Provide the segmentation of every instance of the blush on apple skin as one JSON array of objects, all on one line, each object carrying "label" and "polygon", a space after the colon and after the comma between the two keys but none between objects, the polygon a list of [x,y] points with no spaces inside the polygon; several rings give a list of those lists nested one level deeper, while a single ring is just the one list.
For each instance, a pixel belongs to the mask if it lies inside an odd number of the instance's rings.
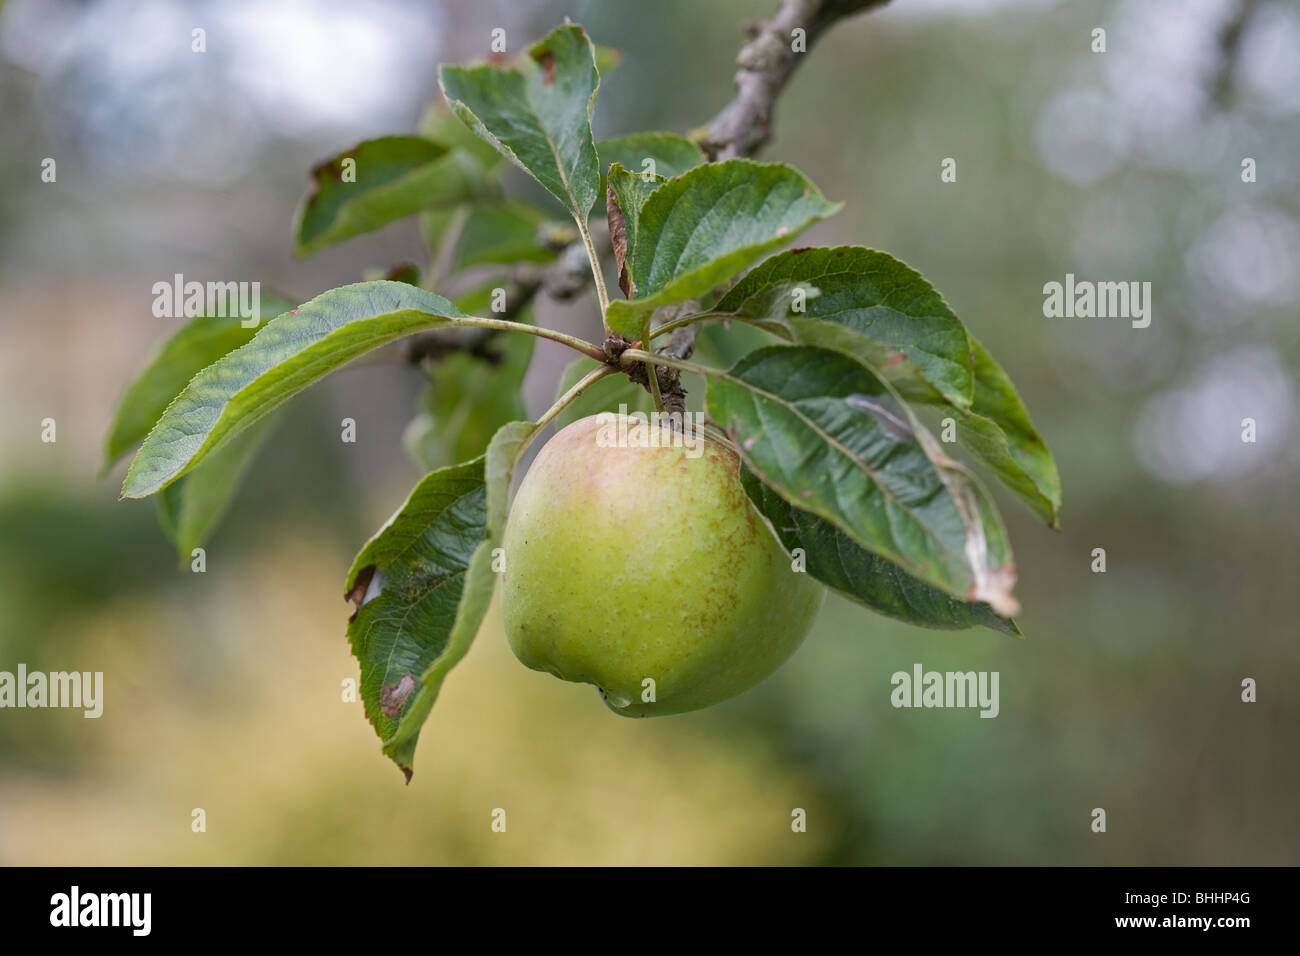
[{"label": "blush on apple skin", "polygon": [[[709,442],[695,457],[678,447],[601,447],[601,416],[590,416],[565,427],[544,446],[520,486],[505,529],[502,610],[508,641],[522,664],[568,681],[596,684],[610,709],[625,716],[665,715],[705,708],[743,692],[774,672],[804,640],[823,602],[826,590],[807,574],[792,570],[791,561],[750,502],[739,481],[737,457],[728,449]],[[673,444],[663,428],[658,446]]]}]

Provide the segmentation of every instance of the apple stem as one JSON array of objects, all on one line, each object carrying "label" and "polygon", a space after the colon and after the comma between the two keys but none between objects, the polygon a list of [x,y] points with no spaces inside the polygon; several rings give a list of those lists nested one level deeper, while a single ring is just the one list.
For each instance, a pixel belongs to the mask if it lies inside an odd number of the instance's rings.
[{"label": "apple stem", "polygon": [[694,312],[678,317],[655,328],[649,335],[650,340],[657,338],[663,334],[671,332],[681,328],[717,317],[714,313],[706,312]]},{"label": "apple stem", "polygon": [[657,412],[662,412],[664,409],[664,401],[657,375],[652,368],[647,375],[647,379],[649,390],[653,400],[654,407]]},{"label": "apple stem", "polygon": [[711,370],[704,366],[689,361],[678,359],[665,355],[634,348],[630,348],[622,352],[620,356],[620,364],[627,367],[642,363],[664,366],[682,371],[703,375],[709,374]]},{"label": "apple stem", "polygon": [[538,432],[543,427],[548,424],[586,389],[601,378],[616,371],[614,367],[607,365],[602,365],[592,370],[561,396],[555,402],[536,422]]}]

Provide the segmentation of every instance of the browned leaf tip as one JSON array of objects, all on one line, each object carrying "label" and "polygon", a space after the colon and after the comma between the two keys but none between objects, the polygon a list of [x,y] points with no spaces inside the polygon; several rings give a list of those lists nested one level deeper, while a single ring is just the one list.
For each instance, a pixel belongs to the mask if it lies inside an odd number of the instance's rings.
[{"label": "browned leaf tip", "polygon": [[383,715],[390,718],[396,717],[407,699],[417,686],[414,677],[408,672],[402,676],[396,685],[385,685],[381,687],[380,698],[380,708]]},{"label": "browned leaf tip", "polygon": [[320,162],[313,166],[310,174],[313,179],[319,183],[323,183],[329,180],[342,181],[343,160],[350,157],[346,155],[341,155]]},{"label": "browned leaf tip", "polygon": [[549,85],[553,82],[555,67],[555,57],[550,51],[543,51],[534,57],[543,70],[542,80],[545,85]]},{"label": "browned leaf tip", "polygon": [[418,266],[409,262],[404,262],[393,267],[386,272],[384,279],[392,281],[399,281],[418,286],[420,275]]},{"label": "browned leaf tip", "polygon": [[373,564],[364,568],[359,572],[351,589],[344,595],[345,599],[354,603],[355,609],[349,618],[350,622],[356,615],[356,610],[361,607],[376,569]]},{"label": "browned leaf tip", "polygon": [[628,249],[627,229],[625,217],[617,201],[612,185],[607,184],[607,193],[606,198],[608,226],[617,269],[619,286],[626,298],[632,298],[634,294],[634,286],[626,260]]},{"label": "browned leaf tip", "polygon": [[608,363],[618,365],[621,355],[634,344],[612,331],[607,334],[604,344],[604,350]]}]

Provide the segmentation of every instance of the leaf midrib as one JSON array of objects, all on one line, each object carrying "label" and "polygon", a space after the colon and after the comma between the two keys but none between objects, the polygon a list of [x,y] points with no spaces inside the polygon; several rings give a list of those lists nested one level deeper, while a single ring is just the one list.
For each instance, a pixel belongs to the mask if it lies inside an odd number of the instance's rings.
[{"label": "leaf midrib", "polygon": [[[788,409],[829,445],[836,449],[853,464],[869,476],[873,485],[884,498],[894,503],[897,509],[908,516],[944,553],[948,552],[942,541],[928,525],[919,518],[911,507],[901,502],[889,489],[884,486],[874,470],[865,462],[861,462],[844,446],[821,428],[792,403],[772,393],[725,373],[718,372],[717,377],[730,381],[754,393],[765,397]],[[758,471],[742,449],[741,453],[747,460],[748,465]],[[875,553],[880,553],[863,542],[863,547]],[[833,521],[832,516],[823,516]],[[797,504],[790,502],[797,509]]]},{"label": "leaf midrib", "polygon": [[[301,349],[270,365],[256,374],[254,378],[219,404],[208,401],[196,400],[186,414],[191,414],[202,409],[217,409],[216,417],[203,433],[204,437],[195,451],[180,468],[172,471],[152,493],[157,491],[192,468],[196,458],[213,452],[212,436],[221,425],[231,404],[257,389],[260,382],[277,369],[310,351],[317,350],[337,337],[356,335],[363,330],[348,327],[355,323],[379,322],[392,319],[404,313],[428,317],[435,323],[455,324],[456,318],[439,316],[417,309],[399,309],[395,311],[352,319]],[[327,348],[318,356],[273,384],[278,385],[292,384],[303,381],[310,383],[318,378],[317,369],[326,365],[325,374],[334,367],[330,365],[336,352]],[[148,442],[172,408],[203,370],[200,370],[168,407],[143,442]],[[263,411],[256,418],[261,418],[294,396],[297,392],[290,390],[263,407]],[[168,448],[196,433],[182,433],[177,438],[157,438],[158,445]],[[391,340],[419,331],[426,326],[417,325],[386,337]],[[226,355],[234,355],[241,350],[256,344],[256,336],[251,340]],[[226,432],[222,440],[227,440],[243,429]],[[383,337],[379,337],[373,347],[383,343]],[[262,388],[268,388],[271,383],[263,383]],[[361,357],[359,352],[353,359]]]}]

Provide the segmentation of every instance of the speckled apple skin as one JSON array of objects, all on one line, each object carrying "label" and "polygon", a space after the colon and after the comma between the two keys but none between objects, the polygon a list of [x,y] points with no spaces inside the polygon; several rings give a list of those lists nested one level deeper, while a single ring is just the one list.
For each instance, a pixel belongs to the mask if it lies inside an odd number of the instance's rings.
[{"label": "speckled apple skin", "polygon": [[[792,571],[791,561],[749,501],[739,481],[737,457],[728,449],[706,441],[703,455],[692,459],[682,447],[599,447],[600,415],[571,423],[546,443],[521,484],[509,515],[504,541],[506,563],[502,585],[502,612],[509,643],[522,664],[566,680],[596,684],[612,711],[628,716],[666,715],[704,708],[745,691],[776,670],[804,640],[823,602],[826,590],[806,573]],[[643,701],[644,679],[653,678],[656,701]]]}]

